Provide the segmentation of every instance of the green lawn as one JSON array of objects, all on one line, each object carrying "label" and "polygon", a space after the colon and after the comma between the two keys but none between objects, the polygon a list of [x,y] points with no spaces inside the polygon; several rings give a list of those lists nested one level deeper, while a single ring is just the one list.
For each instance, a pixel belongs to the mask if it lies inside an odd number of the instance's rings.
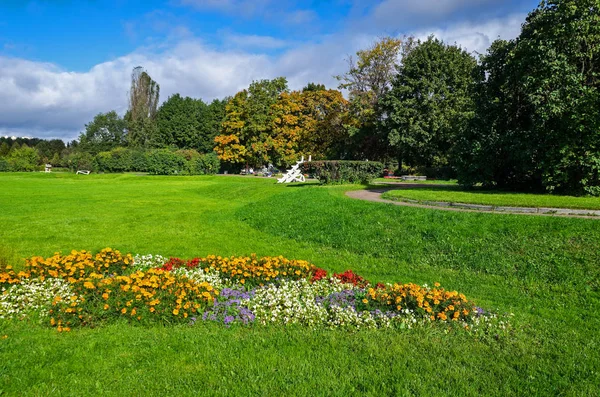
[{"label": "green lawn", "polygon": [[155,253],[185,257],[210,254],[237,255],[253,253],[305,259],[329,270],[341,271],[350,268],[374,281],[441,282],[445,287],[462,291],[483,307],[514,313],[515,334],[508,339],[477,340],[465,334],[444,334],[437,329],[359,331],[355,332],[276,327],[228,328],[207,324],[191,327],[144,327],[121,324],[60,334],[49,328],[25,322],[0,322],[0,395],[166,395],[474,395],[595,395],[600,381],[600,249],[600,228],[596,220],[537,217],[497,214],[448,212],[357,201],[344,196],[344,192],[357,186],[276,185],[274,180],[238,177],[157,177],[128,175],[0,174],[0,256],[11,262],[23,257],[77,249],[97,250],[107,246],[134,253]]},{"label": "green lawn", "polygon": [[397,200],[406,199],[424,201],[436,201],[458,203],[480,204],[498,206],[528,207],[537,208],[541,207],[579,209],[600,209],[600,198],[596,197],[583,197],[565,196],[545,194],[534,194],[492,191],[476,190],[469,191],[456,186],[440,186],[436,187],[424,187],[405,189],[392,190],[385,193],[382,198]]}]

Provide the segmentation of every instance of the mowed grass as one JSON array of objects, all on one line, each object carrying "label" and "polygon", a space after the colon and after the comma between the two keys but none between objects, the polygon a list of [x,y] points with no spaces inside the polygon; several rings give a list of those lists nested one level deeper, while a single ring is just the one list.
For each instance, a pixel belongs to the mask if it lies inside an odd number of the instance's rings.
[{"label": "mowed grass", "polygon": [[521,193],[481,190],[477,189],[473,190],[465,190],[458,186],[438,186],[436,187],[421,187],[391,190],[383,194],[383,198],[398,200],[408,199],[422,201],[435,201],[457,203],[477,204],[497,206],[527,207],[536,208],[544,207],[553,208],[584,209],[589,209],[600,210],[600,197],[580,197],[543,194]]},{"label": "mowed grass", "polygon": [[599,263],[600,223],[594,219],[570,219],[496,214],[454,213],[365,202],[344,197],[344,191],[358,187],[278,186],[274,180],[245,177],[157,177],[126,175],[75,175],[0,174],[0,255],[7,260],[74,249],[98,249],[108,246],[132,253],[156,253],[186,257],[211,254],[230,255],[281,255],[310,261],[329,270],[339,271],[351,268],[374,281],[440,282],[446,287],[464,292],[481,306],[514,314],[515,334],[508,338],[478,340],[463,334],[445,334],[438,329],[357,331],[321,330],[312,331],[298,327],[225,328],[208,324],[191,327],[141,327],[120,324],[59,334],[45,326],[22,322],[0,322],[0,363],[0,390],[9,395],[162,395],[167,394],[206,395],[595,395],[600,381],[599,335],[600,324]]}]

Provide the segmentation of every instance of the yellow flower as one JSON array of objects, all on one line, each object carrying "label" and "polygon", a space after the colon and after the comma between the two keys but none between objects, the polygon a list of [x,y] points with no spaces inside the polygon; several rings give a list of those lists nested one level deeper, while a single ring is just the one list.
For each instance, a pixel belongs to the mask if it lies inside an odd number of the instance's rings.
[{"label": "yellow flower", "polygon": [[126,314],[127,313],[127,309],[125,308],[124,307],[121,311],[122,314]]},{"label": "yellow flower", "polygon": [[103,308],[105,309],[103,310],[107,310],[109,307],[108,303],[107,305],[106,303]]},{"label": "yellow flower", "polygon": [[87,281],[85,282],[84,282],[83,286],[88,289],[94,289],[95,287],[96,286],[92,283],[88,281]]},{"label": "yellow flower", "polygon": [[103,293],[102,298],[105,300],[107,300],[109,297],[108,293]]},{"label": "yellow flower", "polygon": [[172,313],[176,316],[179,314],[179,310],[178,309],[174,309]]}]

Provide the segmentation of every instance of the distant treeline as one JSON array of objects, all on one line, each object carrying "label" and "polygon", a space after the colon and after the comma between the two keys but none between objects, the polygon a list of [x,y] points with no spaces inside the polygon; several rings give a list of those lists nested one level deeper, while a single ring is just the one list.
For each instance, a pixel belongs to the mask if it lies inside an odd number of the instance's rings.
[{"label": "distant treeline", "polygon": [[335,90],[312,82],[299,91],[290,91],[285,77],[251,82],[249,87],[231,97],[207,102],[174,94],[158,107],[160,87],[140,66],[132,72],[128,112],[122,118],[114,111],[99,114],[87,125],[77,141],[65,145],[59,141],[3,141],[0,150],[0,168],[22,170],[46,162],[73,168],[76,159],[86,159],[86,166],[107,172],[141,168],[136,166],[107,166],[125,152],[140,160],[159,149],[182,156],[183,151],[195,151],[199,156],[214,153],[220,161],[220,169],[238,170],[245,167],[260,167],[269,163],[283,168],[303,156],[319,160],[377,160],[399,173],[423,173],[431,177],[457,178],[466,186],[481,185],[514,189],[600,195],[600,23],[600,0],[546,0],[528,15],[518,38],[509,41],[497,40],[477,59],[463,49],[431,37],[422,42],[410,37],[380,39],[348,60],[349,69],[337,77],[339,85]]}]

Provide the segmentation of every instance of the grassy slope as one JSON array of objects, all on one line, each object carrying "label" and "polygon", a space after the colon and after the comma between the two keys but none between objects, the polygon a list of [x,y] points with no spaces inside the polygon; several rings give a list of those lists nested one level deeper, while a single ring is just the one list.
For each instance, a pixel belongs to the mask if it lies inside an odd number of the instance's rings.
[{"label": "grassy slope", "polygon": [[468,191],[463,190],[459,187],[449,186],[439,187],[424,187],[407,189],[393,190],[385,193],[383,197],[390,199],[409,199],[423,201],[435,201],[503,206],[530,207],[536,208],[543,207],[558,208],[581,209],[600,209],[600,198],[596,197],[585,197],[563,196],[544,194],[538,194],[516,193],[480,190]]},{"label": "grassy slope", "polygon": [[162,328],[145,328],[123,325],[63,334],[25,324],[0,323],[0,333],[9,337],[0,341],[0,389],[10,394],[138,394],[143,389],[149,395],[180,392],[186,394],[339,394],[502,395],[513,394],[593,394],[599,381],[597,352],[600,323],[598,286],[600,229],[595,220],[539,218],[489,214],[450,213],[354,201],[343,196],[344,188],[274,186],[274,181],[250,178],[95,176],[0,174],[0,252],[17,257],[78,249],[97,249],[108,246],[131,252],[186,256],[214,253],[223,255],[255,253],[305,259],[332,270],[354,269],[374,280],[428,282],[441,281],[445,286],[465,292],[483,306],[514,312],[519,331],[511,340],[489,343],[458,335],[442,335],[428,329],[405,332],[373,331],[354,333],[287,328],[225,329],[213,326]]}]

